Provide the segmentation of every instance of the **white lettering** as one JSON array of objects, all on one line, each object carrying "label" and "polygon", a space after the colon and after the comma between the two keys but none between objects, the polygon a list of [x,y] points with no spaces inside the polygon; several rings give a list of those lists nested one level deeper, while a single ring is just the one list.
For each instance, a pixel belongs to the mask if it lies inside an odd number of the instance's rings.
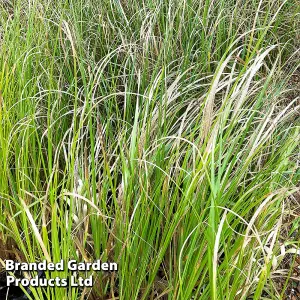
[{"label": "white lettering", "polygon": [[10,286],[11,284],[11,283],[15,282],[15,277],[11,276],[7,276],[7,286]]},{"label": "white lettering", "polygon": [[70,283],[72,287],[77,287],[78,285],[76,282],[75,276],[71,276],[70,280],[71,278]]},{"label": "white lettering", "polygon": [[56,265],[55,269],[58,271],[63,271],[64,269],[64,267],[63,260],[59,261],[61,262],[56,263]]},{"label": "white lettering", "polygon": [[6,259],[5,264],[6,271],[10,271],[14,270],[15,266],[15,264],[13,260],[7,260]]},{"label": "white lettering", "polygon": [[77,271],[77,265],[76,260],[70,260],[68,263],[68,269],[71,271]]}]

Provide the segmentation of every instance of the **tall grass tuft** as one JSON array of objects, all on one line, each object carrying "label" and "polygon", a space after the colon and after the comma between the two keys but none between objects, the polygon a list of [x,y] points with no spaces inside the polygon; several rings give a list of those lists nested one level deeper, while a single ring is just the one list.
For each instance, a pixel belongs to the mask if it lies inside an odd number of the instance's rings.
[{"label": "tall grass tuft", "polygon": [[[287,254],[299,252],[299,236],[293,240],[299,221],[297,195],[299,191],[299,81],[299,50],[300,6],[298,0],[235,1],[193,0],[141,1],[51,0],[1,1],[0,9],[0,244],[12,239],[15,243],[15,260],[31,262],[46,260],[55,262],[73,259],[86,262],[98,259],[118,262],[119,268],[117,273],[94,273],[95,283],[93,289],[69,288],[32,288],[25,293],[32,299],[191,299],[283,299],[290,280],[293,266],[283,270],[281,263]],[[58,272],[46,272],[46,278],[56,278]],[[277,278],[284,282],[284,288],[278,287]],[[66,271],[61,276],[68,276]]]}]

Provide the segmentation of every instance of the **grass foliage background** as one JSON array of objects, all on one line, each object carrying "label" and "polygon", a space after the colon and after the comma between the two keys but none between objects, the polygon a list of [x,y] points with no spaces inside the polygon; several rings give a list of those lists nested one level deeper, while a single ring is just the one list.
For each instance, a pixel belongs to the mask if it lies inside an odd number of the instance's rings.
[{"label": "grass foliage background", "polygon": [[[51,0],[1,1],[0,9],[0,241],[3,245],[10,239],[14,241],[17,259],[33,262],[44,259],[55,262],[64,259],[116,261],[119,265],[118,273],[96,273],[97,280],[93,289],[31,288],[31,299],[83,299],[86,294],[92,299],[271,299],[281,299],[292,275],[291,270],[283,270],[279,265],[287,254],[299,251],[298,218],[295,201],[299,176],[299,86],[296,81],[299,75],[300,4],[298,0],[218,0],[167,0],[133,1],[117,0]],[[276,280],[279,276],[287,284],[279,290]],[[57,272],[47,273],[48,278],[58,276]]]}]

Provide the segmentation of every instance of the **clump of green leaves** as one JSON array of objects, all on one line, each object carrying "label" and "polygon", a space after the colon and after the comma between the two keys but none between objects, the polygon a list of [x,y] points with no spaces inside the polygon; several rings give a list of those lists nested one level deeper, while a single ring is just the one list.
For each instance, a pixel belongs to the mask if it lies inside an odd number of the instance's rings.
[{"label": "clump of green leaves", "polygon": [[[294,209],[288,205],[296,191],[299,178],[299,98],[292,96],[287,86],[299,67],[299,1],[148,1],[61,1],[30,1],[6,1],[1,4],[0,35],[0,229],[4,238],[13,238],[24,260],[30,262],[43,260],[54,261],[74,259],[85,261],[100,259],[118,262],[120,268],[116,274],[93,274],[97,280],[93,289],[32,288],[32,299],[81,299],[85,296],[116,299],[258,299],[265,297],[277,299],[284,296],[274,282],[280,263],[288,251],[297,253],[298,241],[283,241],[282,232],[287,215]],[[46,277],[56,277],[59,273],[51,272]],[[300,88],[293,84],[294,92]]]}]

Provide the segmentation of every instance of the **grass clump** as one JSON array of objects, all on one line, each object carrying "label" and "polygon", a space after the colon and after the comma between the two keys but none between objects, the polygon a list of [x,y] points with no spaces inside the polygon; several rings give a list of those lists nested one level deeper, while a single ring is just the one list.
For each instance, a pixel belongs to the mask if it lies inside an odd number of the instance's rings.
[{"label": "grass clump", "polygon": [[[299,221],[296,211],[297,184],[299,180],[299,86],[294,79],[299,77],[299,1],[174,1],[78,1],[16,1],[2,1],[0,25],[0,235],[2,242],[14,240],[19,260],[30,262],[46,260],[55,262],[65,260],[91,261],[98,259],[118,262],[119,270],[114,274],[96,273],[94,289],[32,288],[26,292],[33,299],[182,299],[282,299],[291,277],[289,270],[280,270],[280,264],[286,253],[299,252],[299,241],[292,238]],[[280,276],[286,284],[280,290],[275,279]],[[45,272],[48,278],[57,276],[56,272]]]}]

